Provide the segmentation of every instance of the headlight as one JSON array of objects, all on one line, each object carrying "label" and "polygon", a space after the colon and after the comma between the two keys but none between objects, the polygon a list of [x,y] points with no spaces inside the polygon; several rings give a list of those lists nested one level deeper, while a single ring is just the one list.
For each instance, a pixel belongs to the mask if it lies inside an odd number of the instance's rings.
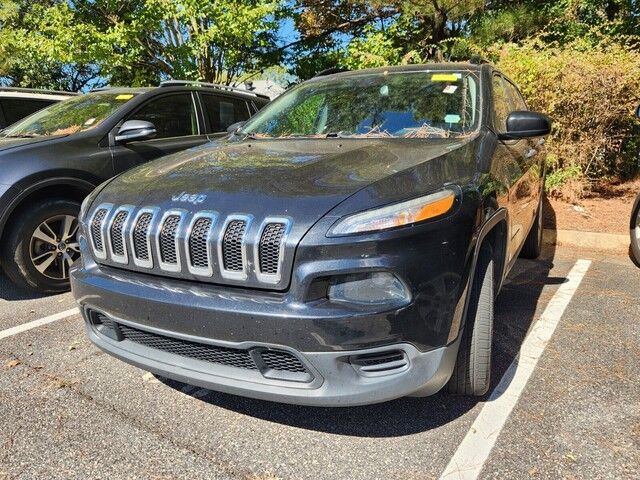
[{"label": "headlight", "polygon": [[351,303],[367,305],[387,305],[390,307],[398,307],[409,303],[411,299],[410,294],[404,283],[399,280],[395,275],[387,272],[369,272],[365,273],[352,274],[334,277],[331,281],[328,291],[327,296],[330,301]]},{"label": "headlight", "polygon": [[409,225],[440,216],[448,212],[453,207],[456,196],[454,191],[446,189],[432,194],[407,201],[368,211],[349,216],[338,222],[329,232],[329,236],[338,236],[366,232],[385,230],[405,225]]}]

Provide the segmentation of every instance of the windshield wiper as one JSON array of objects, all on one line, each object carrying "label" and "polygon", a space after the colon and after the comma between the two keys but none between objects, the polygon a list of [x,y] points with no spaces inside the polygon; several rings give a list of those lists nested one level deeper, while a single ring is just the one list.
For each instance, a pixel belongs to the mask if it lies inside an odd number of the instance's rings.
[{"label": "windshield wiper", "polygon": [[17,134],[11,135],[7,134],[9,135],[4,135],[5,138],[35,138],[36,136],[37,135],[31,134]]}]

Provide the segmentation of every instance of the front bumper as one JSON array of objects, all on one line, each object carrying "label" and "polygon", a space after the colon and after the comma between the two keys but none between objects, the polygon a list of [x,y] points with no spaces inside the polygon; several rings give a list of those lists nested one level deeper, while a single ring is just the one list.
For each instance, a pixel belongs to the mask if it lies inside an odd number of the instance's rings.
[{"label": "front bumper", "polygon": [[[301,309],[298,316],[287,301],[286,294],[263,292],[246,292],[173,280],[159,279],[91,264],[89,268],[81,266],[72,271],[72,288],[85,316],[89,338],[103,350],[127,362],[165,377],[210,389],[259,399],[304,405],[327,406],[345,406],[377,403],[409,395],[430,395],[441,389],[450,377],[457,353],[457,343],[424,351],[400,338],[401,330],[394,332],[391,321],[398,312],[382,312],[357,316],[340,316],[334,312]],[[304,368],[295,367],[293,374],[276,362],[267,368],[262,360],[264,351],[296,359]],[[110,333],[95,318],[96,312],[115,333]]]}]

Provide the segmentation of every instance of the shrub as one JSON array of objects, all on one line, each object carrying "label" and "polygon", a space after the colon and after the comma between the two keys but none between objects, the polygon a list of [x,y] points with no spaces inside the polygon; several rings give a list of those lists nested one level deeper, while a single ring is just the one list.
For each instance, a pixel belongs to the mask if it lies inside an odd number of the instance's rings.
[{"label": "shrub", "polygon": [[521,89],[531,109],[547,113],[553,120],[552,136],[547,140],[550,177],[546,186],[557,191],[569,180],[583,179],[583,184],[605,177],[623,180],[638,174],[640,154],[640,123],[632,115],[640,100],[640,52],[619,44],[603,42],[597,45],[575,42],[562,46],[546,45],[538,39],[522,45],[506,45],[491,53],[501,69],[515,81]]}]

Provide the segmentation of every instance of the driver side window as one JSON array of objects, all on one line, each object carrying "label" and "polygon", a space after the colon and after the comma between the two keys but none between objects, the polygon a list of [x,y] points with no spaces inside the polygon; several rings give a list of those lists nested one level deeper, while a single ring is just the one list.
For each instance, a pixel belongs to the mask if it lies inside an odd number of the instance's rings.
[{"label": "driver side window", "polygon": [[494,125],[499,134],[506,132],[506,121],[511,109],[509,101],[509,97],[504,82],[500,76],[494,75],[492,80],[493,100]]},{"label": "driver side window", "polygon": [[168,138],[194,135],[198,135],[198,130],[197,117],[190,92],[182,94],[166,95],[152,100],[145,104],[137,111],[128,117],[126,120],[143,120],[153,123],[157,131],[157,136],[154,138]]}]

